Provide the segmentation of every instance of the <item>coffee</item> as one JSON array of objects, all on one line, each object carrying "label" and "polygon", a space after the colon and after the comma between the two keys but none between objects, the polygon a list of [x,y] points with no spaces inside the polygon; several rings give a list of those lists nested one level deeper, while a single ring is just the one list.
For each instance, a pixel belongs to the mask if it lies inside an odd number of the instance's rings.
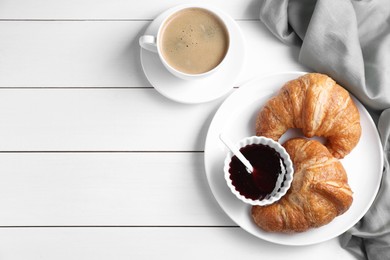
[{"label": "coffee", "polygon": [[173,15],[166,21],[161,30],[161,38],[159,44],[160,49],[164,58],[169,65],[179,71],[189,74],[199,74],[207,72],[219,65],[224,58],[229,47],[229,36],[226,28],[223,22],[211,12],[201,8],[189,8],[180,11]]}]

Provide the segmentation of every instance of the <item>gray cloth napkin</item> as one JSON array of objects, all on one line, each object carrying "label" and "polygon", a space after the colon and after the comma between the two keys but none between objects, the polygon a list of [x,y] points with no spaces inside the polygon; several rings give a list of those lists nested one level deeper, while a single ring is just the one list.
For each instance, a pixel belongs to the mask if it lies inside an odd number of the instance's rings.
[{"label": "gray cloth napkin", "polygon": [[390,259],[390,170],[389,166],[390,156],[390,0],[360,0],[261,0],[260,19],[277,38],[286,43],[300,46],[299,62],[313,70],[330,76],[356,96],[367,108],[376,122],[383,146],[385,158],[385,163],[381,186],[373,205],[365,216],[350,230],[340,237],[341,244],[358,258],[374,260]]}]

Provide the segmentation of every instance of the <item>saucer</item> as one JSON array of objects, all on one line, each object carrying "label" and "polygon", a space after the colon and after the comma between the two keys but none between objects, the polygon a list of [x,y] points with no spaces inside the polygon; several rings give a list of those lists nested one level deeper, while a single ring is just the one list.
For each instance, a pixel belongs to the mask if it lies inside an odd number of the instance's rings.
[{"label": "saucer", "polygon": [[[202,103],[214,100],[223,96],[232,90],[242,70],[245,59],[245,44],[243,35],[237,23],[227,14],[220,11],[218,13],[225,18],[226,25],[229,27],[231,35],[230,42],[230,48],[225,61],[217,71],[206,78],[194,80],[186,80],[180,79],[171,74],[163,65],[157,53],[151,52],[146,50],[141,47],[141,52],[140,54],[142,67],[147,78],[153,87],[162,95],[177,102],[191,104]],[[147,35],[156,35],[162,20],[175,9],[182,6],[178,6],[169,9],[161,14],[149,25],[144,34]]]}]

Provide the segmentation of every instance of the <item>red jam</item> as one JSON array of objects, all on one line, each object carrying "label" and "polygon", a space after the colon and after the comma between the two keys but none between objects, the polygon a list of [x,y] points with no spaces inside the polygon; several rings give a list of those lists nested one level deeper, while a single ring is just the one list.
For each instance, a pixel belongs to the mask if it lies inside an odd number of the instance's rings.
[{"label": "red jam", "polygon": [[269,146],[260,144],[251,144],[240,149],[241,153],[249,160],[254,169],[252,174],[248,173],[247,169],[236,156],[233,156],[229,166],[230,179],[238,192],[242,195],[253,200],[261,200],[263,199],[274,190],[279,175],[282,171],[281,160],[283,161],[278,152]]}]

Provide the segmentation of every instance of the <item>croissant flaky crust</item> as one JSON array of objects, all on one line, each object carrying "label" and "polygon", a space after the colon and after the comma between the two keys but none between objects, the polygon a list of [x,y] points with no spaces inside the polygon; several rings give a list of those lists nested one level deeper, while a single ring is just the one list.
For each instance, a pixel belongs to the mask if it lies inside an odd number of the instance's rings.
[{"label": "croissant flaky crust", "polygon": [[275,97],[271,98],[260,111],[257,117],[256,124],[256,134],[260,136],[265,136],[273,139],[277,141],[289,128],[301,128],[305,137],[322,136],[328,139],[326,145],[335,158],[342,158],[350,152],[357,144],[360,138],[361,133],[360,116],[357,108],[347,91],[328,76],[316,73],[309,73],[294,80],[287,82]]},{"label": "croissant flaky crust", "polygon": [[294,167],[294,176],[292,184],[286,195],[277,202],[268,206],[256,206],[252,207],[252,216],[255,223],[265,231],[290,233],[293,232],[302,232],[312,228],[322,226],[330,222],[337,216],[344,213],[350,206],[353,200],[351,190],[347,180],[347,175],[341,163],[331,155],[327,148],[317,141],[299,138],[295,138],[288,141],[283,145],[291,157]]}]

